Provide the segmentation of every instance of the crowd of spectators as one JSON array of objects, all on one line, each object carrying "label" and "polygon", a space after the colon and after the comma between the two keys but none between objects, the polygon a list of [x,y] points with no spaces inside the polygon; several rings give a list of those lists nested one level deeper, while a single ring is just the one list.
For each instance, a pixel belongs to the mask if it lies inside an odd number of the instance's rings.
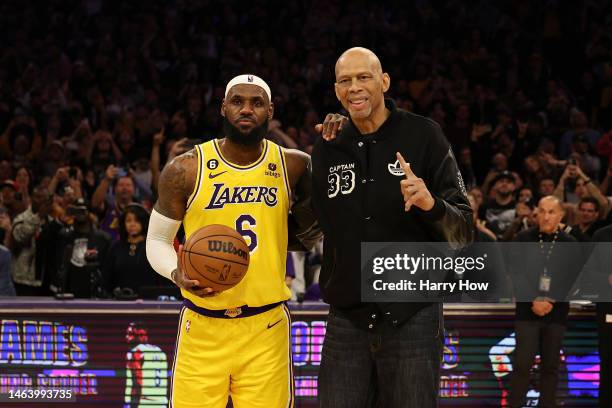
[{"label": "crowd of spectators", "polygon": [[[389,95],[400,107],[432,118],[441,125],[454,150],[476,213],[475,225],[483,239],[508,240],[533,223],[533,210],[539,197],[553,193],[562,199],[568,211],[565,223],[585,240],[599,227],[609,222],[612,169],[612,66],[612,1],[546,1],[510,0],[469,2],[454,0],[380,3],[360,1],[219,1],[205,0],[147,1],[78,0],[37,2],[27,0],[0,4],[0,33],[4,41],[0,51],[0,289],[11,294],[13,282],[18,294],[39,295],[68,290],[84,297],[110,295],[115,286],[137,288],[161,284],[155,274],[135,274],[133,279],[120,274],[149,268],[141,242],[146,231],[147,213],[155,199],[158,175],[165,161],[195,144],[220,136],[220,106],[226,82],[236,74],[252,71],[271,85],[275,110],[268,137],[281,145],[309,152],[318,136],[313,127],[328,113],[340,109],[334,94],[334,63],[342,49],[358,45],[374,49],[392,78]],[[318,258],[311,256],[293,257],[292,262]]]}]

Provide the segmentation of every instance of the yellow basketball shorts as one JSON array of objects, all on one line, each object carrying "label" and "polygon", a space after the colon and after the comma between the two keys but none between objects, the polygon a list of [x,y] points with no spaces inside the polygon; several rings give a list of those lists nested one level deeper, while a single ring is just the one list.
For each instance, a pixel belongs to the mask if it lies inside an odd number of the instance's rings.
[{"label": "yellow basketball shorts", "polygon": [[226,408],[229,395],[235,408],[294,408],[294,389],[290,343],[291,322],[288,308],[282,304],[277,307],[253,316],[224,319],[204,316],[184,306],[181,311],[171,382],[170,408]]}]

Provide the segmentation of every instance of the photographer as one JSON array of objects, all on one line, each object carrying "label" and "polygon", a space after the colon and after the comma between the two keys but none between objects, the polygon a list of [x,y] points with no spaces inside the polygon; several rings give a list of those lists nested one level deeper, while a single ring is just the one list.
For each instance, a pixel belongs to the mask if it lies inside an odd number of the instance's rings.
[{"label": "photographer", "polygon": [[67,207],[67,213],[69,225],[61,231],[58,245],[58,251],[61,255],[60,266],[60,290],[70,292],[79,298],[88,298],[98,295],[97,290],[102,284],[99,262],[106,258],[110,245],[110,238],[106,233],[95,228],[91,219],[89,211],[83,199],[79,199],[73,204]]},{"label": "photographer", "polygon": [[[135,186],[132,178],[125,169],[110,165],[105,172],[105,178],[101,180],[92,197],[91,202],[91,208],[101,216],[100,228],[109,234],[113,243],[119,239],[119,218],[127,205],[134,203]],[[113,187],[112,195],[108,193],[111,186]]]},{"label": "photographer", "polygon": [[[83,198],[82,188],[81,184],[82,178],[82,173],[80,169],[76,167],[71,167],[66,166],[62,167],[59,167],[50,181],[48,188],[50,193],[62,195],[59,191],[64,191],[68,186],[74,194],[75,198]],[[57,187],[61,186],[61,188]]]}]

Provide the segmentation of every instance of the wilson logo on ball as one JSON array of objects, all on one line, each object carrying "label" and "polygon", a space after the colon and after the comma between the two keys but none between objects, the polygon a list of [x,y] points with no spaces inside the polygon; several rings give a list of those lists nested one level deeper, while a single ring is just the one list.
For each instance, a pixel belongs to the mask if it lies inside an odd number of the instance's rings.
[{"label": "wilson logo on ball", "polygon": [[233,243],[229,242],[226,242],[218,240],[208,240],[208,248],[210,252],[221,252],[233,255],[236,255],[246,260],[248,259],[248,253],[240,248],[235,247]]}]

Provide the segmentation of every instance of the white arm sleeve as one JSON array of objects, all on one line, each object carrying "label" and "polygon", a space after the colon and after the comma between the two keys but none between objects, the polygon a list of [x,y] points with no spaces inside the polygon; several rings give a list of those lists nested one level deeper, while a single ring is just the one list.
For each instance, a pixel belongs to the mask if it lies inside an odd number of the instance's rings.
[{"label": "white arm sleeve", "polygon": [[151,214],[146,241],[146,252],[148,261],[155,271],[161,275],[171,280],[171,272],[177,268],[178,257],[173,245],[173,242],[182,221],[172,219],[165,216],[153,209]]}]

